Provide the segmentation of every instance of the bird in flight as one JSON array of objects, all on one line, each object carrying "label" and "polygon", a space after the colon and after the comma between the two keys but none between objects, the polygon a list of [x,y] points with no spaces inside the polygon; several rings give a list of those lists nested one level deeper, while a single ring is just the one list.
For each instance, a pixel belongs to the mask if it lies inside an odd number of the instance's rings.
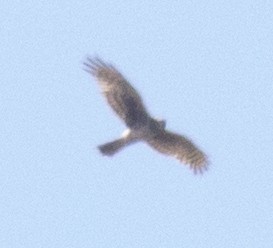
[{"label": "bird in flight", "polygon": [[125,130],[120,138],[102,145],[98,146],[98,148],[103,155],[112,156],[128,145],[141,141],[145,142],[159,152],[174,157],[184,164],[188,164],[195,173],[201,173],[207,169],[208,163],[207,156],[194,144],[186,137],[172,132],[165,129],[166,125],[166,121],[153,118],[148,112],[140,96],[136,90],[126,79],[113,65],[106,62],[97,57],[94,58],[88,57],[84,63],[84,70],[91,74],[97,81],[108,103],[114,111],[125,123],[128,129]]}]

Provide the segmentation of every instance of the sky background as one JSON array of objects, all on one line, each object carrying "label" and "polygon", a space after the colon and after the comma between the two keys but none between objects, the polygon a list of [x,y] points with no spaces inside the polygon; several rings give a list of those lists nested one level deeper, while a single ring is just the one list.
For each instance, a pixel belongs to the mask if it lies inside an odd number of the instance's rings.
[{"label": "sky background", "polygon": [[[228,1],[126,1],[122,0],[58,1],[13,1],[2,1],[0,13],[0,103],[0,248],[31,248],[48,247],[52,248],[123,247],[219,247],[223,248],[238,247],[273,247],[273,22],[273,1],[234,0]],[[195,176],[190,169],[174,159],[157,153],[144,144],[137,144],[110,158],[101,156],[95,146],[120,136],[125,126],[112,112],[101,95],[97,84],[83,69],[82,63],[88,55],[97,55],[117,66],[141,94],[150,112],[154,116],[167,119],[167,128],[192,138],[208,155],[211,162],[209,170],[205,174]]]}]

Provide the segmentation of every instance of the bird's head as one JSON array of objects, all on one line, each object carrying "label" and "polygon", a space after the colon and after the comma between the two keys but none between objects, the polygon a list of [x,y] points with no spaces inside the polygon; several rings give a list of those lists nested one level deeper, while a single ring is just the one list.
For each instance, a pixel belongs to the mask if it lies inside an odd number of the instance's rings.
[{"label": "bird's head", "polygon": [[166,125],[166,120],[158,119],[157,120],[157,121],[162,129],[165,129]]},{"label": "bird's head", "polygon": [[166,125],[166,121],[161,119],[152,119],[152,121],[150,125],[154,127],[152,128],[159,129],[165,129]]}]

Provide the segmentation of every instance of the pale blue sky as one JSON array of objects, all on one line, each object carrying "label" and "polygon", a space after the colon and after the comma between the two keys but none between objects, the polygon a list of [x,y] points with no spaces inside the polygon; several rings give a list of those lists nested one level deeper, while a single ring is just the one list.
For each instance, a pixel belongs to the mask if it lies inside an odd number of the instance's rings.
[{"label": "pale blue sky", "polygon": [[[211,1],[109,1],[14,1],[2,1],[0,13],[0,72],[1,76],[0,91],[0,247],[7,248],[71,247],[76,248],[99,247],[203,247],[208,248],[253,247],[273,248],[273,5],[273,1]],[[101,95],[96,83],[81,67],[87,54],[96,54],[116,65],[140,92],[150,112],[157,117],[166,118],[168,128],[191,137],[209,156],[211,163],[209,171],[202,176],[196,176],[185,166],[173,159],[159,154],[143,144],[132,146],[110,159],[99,154],[96,146],[119,136],[125,126],[111,111]]]}]

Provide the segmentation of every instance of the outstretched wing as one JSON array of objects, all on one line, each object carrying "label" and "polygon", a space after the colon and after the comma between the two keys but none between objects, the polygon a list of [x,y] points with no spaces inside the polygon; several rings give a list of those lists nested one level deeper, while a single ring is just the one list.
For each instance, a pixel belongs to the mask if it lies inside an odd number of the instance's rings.
[{"label": "outstretched wing", "polygon": [[85,70],[96,78],[102,90],[102,92],[105,96],[109,104],[116,113],[126,124],[129,128],[140,125],[145,124],[148,118],[148,114],[143,103],[141,98],[137,92],[124,77],[115,67],[110,64],[106,63],[98,58],[88,58],[84,64],[86,66]]},{"label": "outstretched wing", "polygon": [[149,145],[158,151],[164,154],[173,156],[185,164],[189,164],[190,168],[194,170],[195,173],[199,172],[201,173],[206,170],[208,165],[208,161],[206,155],[189,140],[185,137],[165,130],[163,130],[157,134],[157,135],[146,140]]}]

